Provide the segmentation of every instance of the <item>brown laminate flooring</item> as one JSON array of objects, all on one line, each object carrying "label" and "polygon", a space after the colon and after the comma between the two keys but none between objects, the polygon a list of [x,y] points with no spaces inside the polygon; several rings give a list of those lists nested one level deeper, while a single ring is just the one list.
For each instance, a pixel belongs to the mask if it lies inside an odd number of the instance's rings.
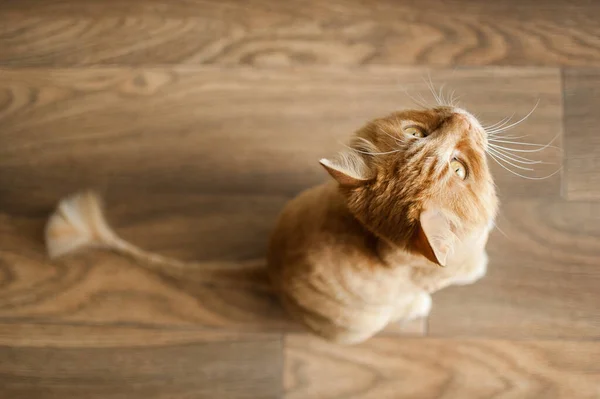
[{"label": "brown laminate flooring", "polygon": [[[179,0],[6,0],[0,3],[0,399],[340,398],[549,399],[600,398],[600,10],[598,1],[453,1]],[[448,95],[454,90],[462,105],[489,124],[513,114],[516,121],[539,103],[532,115],[509,134],[551,146],[530,156],[543,161],[528,176],[543,177],[563,169],[548,179],[524,180],[494,164],[493,170],[503,204],[497,227],[490,238],[488,275],[475,285],[449,288],[434,295],[434,306],[429,319],[391,327],[374,339],[355,347],[340,347],[311,337],[283,314],[260,269],[270,228],[285,202],[302,190],[327,178],[316,161],[335,152],[346,137],[368,120],[414,104],[411,96],[433,102],[425,79]],[[155,252],[208,265],[184,279],[153,272],[113,254],[93,251],[50,262],[45,255],[42,236],[44,222],[60,197],[88,186],[100,191],[105,199],[108,217],[121,236]]]}]

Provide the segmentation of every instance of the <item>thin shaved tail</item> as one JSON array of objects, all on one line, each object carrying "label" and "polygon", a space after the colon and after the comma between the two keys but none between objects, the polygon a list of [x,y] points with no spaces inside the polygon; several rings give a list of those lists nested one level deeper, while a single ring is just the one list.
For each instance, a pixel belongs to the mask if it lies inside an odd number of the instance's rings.
[{"label": "thin shaved tail", "polygon": [[88,248],[100,248],[110,250],[143,262],[173,265],[180,267],[185,265],[185,263],[145,251],[120,238],[109,225],[104,215],[101,201],[98,195],[90,190],[71,195],[60,201],[55,211],[50,217],[46,226],[45,235],[47,251],[50,258],[55,258]]},{"label": "thin shaved tail", "polygon": [[237,285],[251,282],[257,283],[256,278],[264,280],[265,272],[265,263],[264,259],[236,262],[228,262],[224,261],[195,263],[176,260],[146,251],[120,238],[109,225],[104,215],[101,201],[98,195],[91,191],[86,191],[71,195],[60,201],[56,209],[47,222],[45,230],[45,238],[48,255],[52,259],[91,248],[99,248],[109,250],[128,257],[154,270],[179,277],[191,278],[190,272],[201,272],[203,281],[226,280],[233,282]]}]

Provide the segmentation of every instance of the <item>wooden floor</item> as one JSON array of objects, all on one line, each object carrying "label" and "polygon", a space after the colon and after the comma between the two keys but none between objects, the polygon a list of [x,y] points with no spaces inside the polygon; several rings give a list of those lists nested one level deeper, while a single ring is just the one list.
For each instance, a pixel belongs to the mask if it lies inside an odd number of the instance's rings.
[{"label": "wooden floor", "polygon": [[[600,398],[600,1],[520,1],[266,0],[4,0],[0,10],[0,399],[335,398],[554,399]],[[526,180],[494,165],[494,173],[504,205],[489,246],[491,261],[488,276],[477,285],[450,288],[435,295],[430,319],[392,327],[369,342],[351,348],[334,346],[310,337],[283,314],[262,275],[245,268],[263,262],[266,239],[283,204],[301,190],[327,179],[316,160],[332,154],[349,134],[367,120],[413,104],[406,92],[433,101],[423,80],[429,78],[448,93],[454,90],[464,106],[489,124],[508,116],[523,117],[540,101],[532,116],[513,130],[514,136],[527,135],[531,142],[557,145],[531,155],[543,161],[530,176],[544,177],[562,167],[561,172],[545,180]],[[111,254],[92,252],[50,262],[45,256],[42,239],[43,223],[59,197],[88,186],[98,189],[105,197],[109,219],[124,237],[162,254],[198,261],[228,261],[242,278],[216,283],[203,278],[203,271],[182,280],[147,271],[141,266]]]}]

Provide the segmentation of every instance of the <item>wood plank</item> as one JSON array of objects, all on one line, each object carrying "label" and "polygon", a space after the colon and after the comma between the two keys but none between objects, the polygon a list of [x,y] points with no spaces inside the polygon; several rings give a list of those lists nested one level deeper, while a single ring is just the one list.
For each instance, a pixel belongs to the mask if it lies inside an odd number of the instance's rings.
[{"label": "wood plank", "polygon": [[280,398],[282,383],[282,341],[280,335],[232,334],[205,332],[193,330],[158,330],[127,327],[43,325],[0,323],[0,397],[10,399],[90,398],[113,399],[221,398],[225,397],[246,398]]},{"label": "wood plank", "polygon": [[[226,70],[204,67],[200,68],[5,69],[0,74],[0,208],[12,212],[47,212],[58,198],[83,187],[96,187],[105,191],[126,192],[139,197],[130,206],[146,200],[151,193],[206,193],[292,196],[305,188],[324,181],[327,177],[316,160],[336,153],[351,133],[369,120],[402,108],[415,106],[404,92],[403,87],[415,95],[426,90],[423,70],[393,68],[286,70],[234,68]],[[433,80],[457,91],[466,108],[480,115],[484,122],[493,123],[515,112],[515,118],[526,115],[539,97],[539,106],[527,121],[514,130],[514,134],[527,133],[531,142],[547,143],[561,133],[561,96],[558,70],[549,69],[501,69],[436,70]],[[520,179],[494,164],[493,168],[500,193],[503,197],[560,195],[560,176],[538,181]],[[549,147],[539,158],[552,164],[539,165],[536,175],[543,176],[555,171],[560,161],[560,153]],[[561,146],[559,137],[554,144]]]},{"label": "wood plank", "polygon": [[355,347],[343,347],[332,345],[310,337],[293,335],[286,338],[285,352],[284,397],[288,399],[371,398],[375,399],[408,398],[480,399],[496,397],[506,399],[575,399],[596,399],[600,393],[600,369],[597,360],[600,355],[600,342],[476,340],[438,339],[429,338],[403,339],[377,338]]},{"label": "wood plank", "polygon": [[438,336],[469,336],[539,338],[599,339],[600,335],[600,314],[598,310],[600,303],[600,244],[600,203],[537,201],[530,200],[505,203],[498,224],[506,236],[497,231],[492,234],[489,246],[490,263],[487,276],[472,286],[451,287],[434,295],[432,312],[429,322],[429,333]]},{"label": "wood plank", "polygon": [[598,111],[600,107],[600,70],[592,69],[568,69],[564,72],[565,122],[565,133],[566,169],[564,179],[564,191],[567,198],[574,200],[600,200],[600,137],[598,133],[598,126],[600,122]]},{"label": "wood plank", "polygon": [[[125,236],[137,242],[156,243],[161,253],[198,261],[197,267],[184,276],[149,271],[141,265],[113,254],[93,251],[50,262],[44,254],[42,235],[44,219],[0,215],[0,322],[25,323],[51,323],[117,326],[124,325],[148,328],[208,328],[223,331],[305,331],[284,312],[271,289],[265,270],[264,249],[266,237],[281,202],[276,199],[247,196],[237,199],[231,196],[219,197],[185,195],[175,196],[154,195],[138,207],[124,206],[109,210],[110,217],[122,222],[116,224]],[[425,320],[416,320],[409,323],[392,325],[386,330],[385,334],[424,334]],[[122,198],[125,205],[133,199]]]},{"label": "wood plank", "polygon": [[0,65],[70,66],[75,65],[122,64],[135,65],[185,63],[189,64],[254,65],[362,65],[366,64],[451,66],[456,65],[479,66],[485,65],[600,66],[600,33],[597,21],[600,11],[598,3],[590,0],[546,1],[542,4],[505,0],[501,2],[489,2],[425,0],[364,2],[359,0],[322,2],[300,0],[281,2],[221,0],[200,1],[142,0],[106,0],[78,1],[8,0],[0,4],[0,42],[4,44],[0,56]]}]

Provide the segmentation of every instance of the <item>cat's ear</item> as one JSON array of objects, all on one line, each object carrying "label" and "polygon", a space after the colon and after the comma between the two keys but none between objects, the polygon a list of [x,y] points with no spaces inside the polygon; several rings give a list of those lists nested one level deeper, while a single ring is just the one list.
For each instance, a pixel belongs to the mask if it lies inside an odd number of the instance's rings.
[{"label": "cat's ear", "polygon": [[337,158],[331,160],[327,159],[321,159],[320,163],[331,176],[342,186],[352,188],[358,187],[371,180],[372,174],[363,157],[360,153],[352,150],[348,150],[339,154]]},{"label": "cat's ear", "polygon": [[425,210],[421,213],[420,217],[418,230],[413,243],[415,250],[431,261],[443,267],[446,266],[448,257],[453,251],[457,238],[452,229],[452,225],[450,219],[440,210],[434,208]]}]

